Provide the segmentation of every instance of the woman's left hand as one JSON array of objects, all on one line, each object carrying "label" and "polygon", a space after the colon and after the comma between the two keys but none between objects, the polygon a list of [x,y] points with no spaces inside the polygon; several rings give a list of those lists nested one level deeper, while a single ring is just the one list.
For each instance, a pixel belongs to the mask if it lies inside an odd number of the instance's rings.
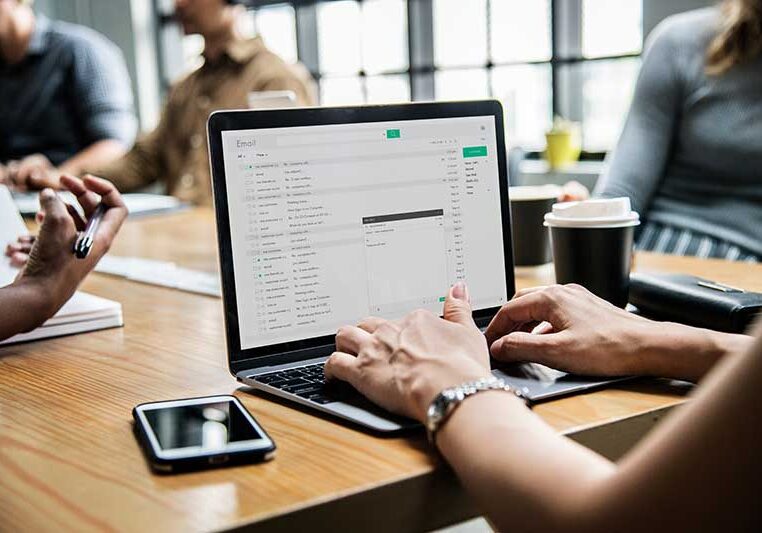
[{"label": "woman's left hand", "polygon": [[431,402],[443,389],[490,376],[489,354],[485,337],[473,322],[466,285],[460,282],[451,288],[444,305],[444,319],[424,310],[414,311],[399,321],[389,321],[378,318],[368,318],[356,326],[347,326],[340,329],[336,337],[336,351],[326,362],[325,372],[327,377],[346,381],[372,401],[391,411],[422,421]]}]

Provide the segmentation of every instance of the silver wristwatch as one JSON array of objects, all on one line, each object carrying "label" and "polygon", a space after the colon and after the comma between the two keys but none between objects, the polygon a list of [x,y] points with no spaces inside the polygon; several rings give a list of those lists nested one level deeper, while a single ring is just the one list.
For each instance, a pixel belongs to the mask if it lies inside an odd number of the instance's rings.
[{"label": "silver wristwatch", "polygon": [[480,392],[496,390],[502,390],[513,394],[529,405],[529,402],[525,394],[525,390],[520,390],[509,385],[503,380],[492,376],[475,381],[467,382],[455,387],[445,389],[435,397],[428,409],[425,424],[429,442],[434,444],[437,431],[465,399]]}]

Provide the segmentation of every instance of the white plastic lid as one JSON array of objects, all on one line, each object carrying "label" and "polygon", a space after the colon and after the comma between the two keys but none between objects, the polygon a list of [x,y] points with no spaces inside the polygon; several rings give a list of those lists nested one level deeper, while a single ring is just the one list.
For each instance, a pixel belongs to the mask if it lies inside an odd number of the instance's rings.
[{"label": "white plastic lid", "polygon": [[535,186],[511,186],[509,190],[509,197],[511,201],[527,201],[538,200],[557,199],[560,195],[563,189],[559,186],[550,184],[549,185]]},{"label": "white plastic lid", "polygon": [[545,215],[545,226],[554,227],[599,228],[606,228],[635,226],[639,225],[639,214],[631,209],[630,199],[625,197],[606,199],[596,199],[583,201],[558,203],[553,205],[552,212]]}]

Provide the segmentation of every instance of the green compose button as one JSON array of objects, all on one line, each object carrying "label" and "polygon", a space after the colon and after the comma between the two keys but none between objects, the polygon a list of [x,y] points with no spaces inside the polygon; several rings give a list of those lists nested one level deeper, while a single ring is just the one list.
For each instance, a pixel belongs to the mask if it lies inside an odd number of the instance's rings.
[{"label": "green compose button", "polygon": [[447,298],[443,296],[439,298],[439,302],[444,302],[446,299]]},{"label": "green compose button", "polygon": [[400,130],[398,129],[390,129],[386,130],[386,135],[387,139],[395,139],[400,138]]},{"label": "green compose button", "polygon": [[463,158],[482,157],[487,157],[487,146],[474,146],[472,147],[463,147]]}]

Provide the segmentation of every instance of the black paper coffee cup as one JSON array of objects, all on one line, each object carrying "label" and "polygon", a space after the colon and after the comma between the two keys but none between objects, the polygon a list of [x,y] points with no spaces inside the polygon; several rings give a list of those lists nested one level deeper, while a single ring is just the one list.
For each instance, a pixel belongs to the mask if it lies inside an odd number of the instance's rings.
[{"label": "black paper coffee cup", "polygon": [[509,188],[512,234],[514,258],[514,264],[519,267],[544,265],[552,261],[548,231],[544,224],[544,216],[551,211],[552,207],[557,201],[560,191],[560,187],[554,186],[518,186]]},{"label": "black paper coffee cup", "polygon": [[635,227],[639,224],[638,214],[631,211],[629,198],[619,198],[608,200],[594,200],[553,205],[553,212],[545,216],[545,223],[550,229],[554,265],[557,284],[575,283],[583,286],[598,296],[621,308],[627,306],[629,294],[629,281]]}]

